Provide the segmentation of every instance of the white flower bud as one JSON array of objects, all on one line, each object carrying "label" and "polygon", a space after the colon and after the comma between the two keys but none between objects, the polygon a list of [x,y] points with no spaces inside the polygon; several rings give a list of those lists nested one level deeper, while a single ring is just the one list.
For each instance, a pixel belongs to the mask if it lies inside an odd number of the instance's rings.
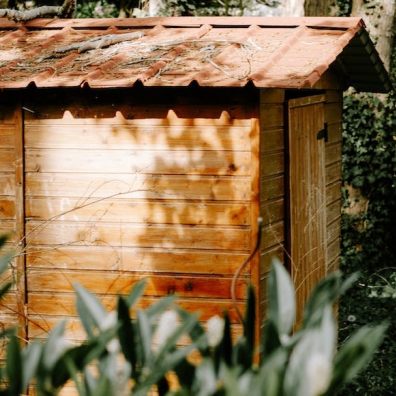
[{"label": "white flower bud", "polygon": [[[105,331],[110,329],[114,327],[117,323],[118,317],[117,312],[113,310],[114,311],[111,311],[105,316],[103,320],[99,325],[101,331]],[[107,343],[106,348],[107,349],[109,353],[117,353],[121,350],[120,344],[117,338],[113,338]]]},{"label": "white flower bud", "polygon": [[117,338],[113,338],[107,343],[106,348],[109,353],[119,353],[121,349],[121,347],[118,339]]},{"label": "white flower bud", "polygon": [[105,316],[103,320],[99,325],[100,329],[103,331],[109,330],[110,329],[117,324],[117,312],[115,311],[111,311]]},{"label": "white flower bud", "polygon": [[308,381],[309,393],[307,396],[318,396],[323,394],[327,390],[330,383],[332,370],[331,367],[331,362],[327,359],[325,355],[320,353],[314,353],[308,358],[306,366],[307,376]]},{"label": "white flower bud", "polygon": [[174,332],[178,326],[179,317],[176,311],[170,310],[163,313],[160,317],[158,325],[156,331],[155,337],[159,347],[165,344],[168,339]]},{"label": "white flower bud", "polygon": [[207,321],[207,337],[209,346],[214,347],[218,345],[221,341],[223,337],[224,327],[225,324],[224,319],[217,315],[216,315],[212,317]]},{"label": "white flower bud", "polygon": [[52,352],[52,355],[58,357],[62,355],[68,350],[74,347],[74,344],[69,340],[68,340],[63,336],[59,338],[55,344],[54,349]]}]

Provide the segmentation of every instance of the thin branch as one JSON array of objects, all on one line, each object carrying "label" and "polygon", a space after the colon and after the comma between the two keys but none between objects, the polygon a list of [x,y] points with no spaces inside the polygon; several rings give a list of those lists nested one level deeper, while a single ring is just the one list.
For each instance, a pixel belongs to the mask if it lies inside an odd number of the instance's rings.
[{"label": "thin branch", "polygon": [[76,6],[76,0],[65,0],[62,6],[44,6],[22,11],[18,10],[10,9],[0,9],[0,17],[5,17],[11,20],[18,22],[24,22],[32,20],[38,18],[52,17],[64,18],[68,18],[72,17]]},{"label": "thin branch", "polygon": [[75,43],[55,49],[54,53],[58,54],[70,51],[77,50],[81,53],[94,49],[99,49],[108,47],[112,45],[117,44],[121,42],[133,40],[138,39],[144,36],[144,32],[133,32],[131,33],[106,35],[101,37],[97,37],[81,42]]}]

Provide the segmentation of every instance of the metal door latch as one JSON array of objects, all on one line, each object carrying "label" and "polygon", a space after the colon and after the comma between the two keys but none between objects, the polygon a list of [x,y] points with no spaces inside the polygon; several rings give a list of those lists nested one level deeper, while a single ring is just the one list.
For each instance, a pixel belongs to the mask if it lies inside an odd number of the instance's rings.
[{"label": "metal door latch", "polygon": [[325,142],[328,142],[328,124],[326,123],[324,123],[324,128],[320,130],[317,134],[317,140],[324,139]]}]

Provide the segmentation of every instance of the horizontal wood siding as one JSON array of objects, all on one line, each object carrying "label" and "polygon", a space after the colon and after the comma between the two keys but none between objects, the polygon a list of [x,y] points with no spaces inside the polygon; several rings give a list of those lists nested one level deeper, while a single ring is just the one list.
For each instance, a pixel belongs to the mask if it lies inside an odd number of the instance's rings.
[{"label": "horizontal wood siding", "polygon": [[260,214],[264,220],[260,257],[260,288],[259,293],[260,315],[260,322],[262,326],[265,315],[267,295],[266,291],[267,287],[268,275],[272,260],[275,256],[284,263],[285,223],[285,192],[284,188],[285,174],[284,113],[284,90],[262,90],[260,98]]},{"label": "horizontal wood siding", "polygon": [[[26,228],[28,250],[27,255],[30,331],[32,336],[42,336],[38,329],[60,317],[75,315],[72,283],[77,282],[98,294],[108,307],[114,307],[114,296],[118,293],[126,294],[141,277],[149,278],[143,306],[164,295],[175,293],[181,297],[181,305],[202,312],[202,320],[231,307],[232,322],[237,318],[231,306],[230,286],[233,273],[250,253],[252,236],[252,167],[251,140],[254,136],[254,115],[247,105],[234,106],[228,114],[241,114],[241,117],[225,116],[228,111],[226,104],[215,118],[204,105],[181,106],[171,110],[162,107],[137,105],[115,109],[112,116],[102,114],[104,105],[63,106],[64,111],[44,106],[39,112],[26,114],[25,128]],[[246,269],[237,285],[237,294],[242,309],[246,285],[251,273]],[[267,207],[274,217],[279,217],[279,201]],[[274,168],[279,167],[279,158],[274,158]],[[71,338],[81,338],[79,329]]]},{"label": "horizontal wood siding", "polygon": [[327,271],[330,272],[337,270],[339,265],[340,247],[341,199],[341,160],[342,138],[342,91],[326,91],[325,116],[325,120],[328,125],[328,140],[325,147],[326,169],[326,193],[327,237],[326,241],[327,247],[327,256],[326,260],[327,266]]}]

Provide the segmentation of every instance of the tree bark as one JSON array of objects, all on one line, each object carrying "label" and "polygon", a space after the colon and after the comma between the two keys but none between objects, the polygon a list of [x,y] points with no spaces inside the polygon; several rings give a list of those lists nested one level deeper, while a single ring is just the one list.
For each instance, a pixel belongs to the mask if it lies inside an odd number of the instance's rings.
[{"label": "tree bark", "polygon": [[161,0],[149,0],[148,11],[148,15],[151,17],[159,16],[161,13],[161,11],[164,7],[163,1]]},{"label": "tree bark", "polygon": [[389,70],[394,37],[394,28],[396,8],[396,4],[395,0],[354,0],[352,7],[352,16],[362,17],[366,24],[371,37],[374,41],[381,58],[384,63],[385,67]]},{"label": "tree bark", "polygon": [[305,16],[337,16],[338,12],[337,0],[305,0],[304,5],[304,12]]},{"label": "tree bark", "polygon": [[62,18],[70,18],[73,16],[76,6],[76,0],[65,0],[62,6],[44,6],[35,8],[28,10],[21,11],[13,9],[0,9],[0,17],[5,17],[12,20],[19,22],[25,22],[33,19],[40,18],[50,17],[51,18],[55,17]]},{"label": "tree bark", "polygon": [[294,16],[299,17],[304,16],[304,0],[284,0],[282,5],[283,11],[282,9],[282,14],[285,16]]}]

